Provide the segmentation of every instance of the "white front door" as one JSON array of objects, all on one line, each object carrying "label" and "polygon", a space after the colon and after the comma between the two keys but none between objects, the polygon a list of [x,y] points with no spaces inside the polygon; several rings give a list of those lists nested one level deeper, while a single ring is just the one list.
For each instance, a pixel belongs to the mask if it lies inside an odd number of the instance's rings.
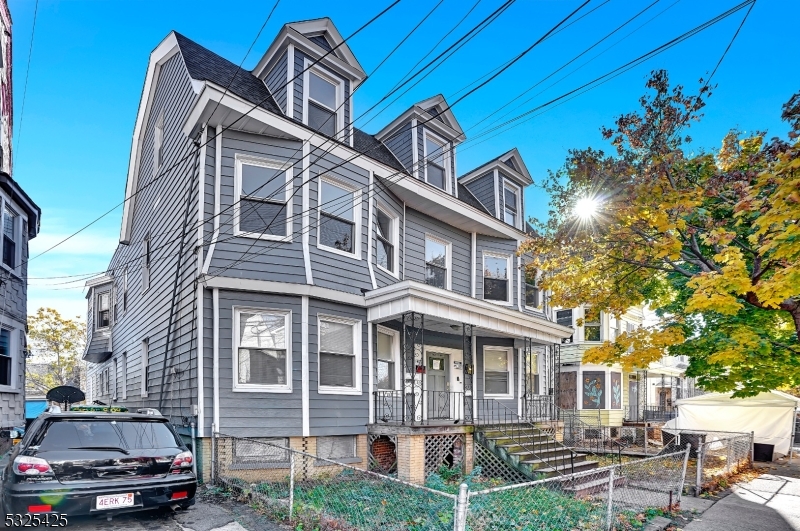
[{"label": "white front door", "polygon": [[426,393],[424,411],[427,419],[463,419],[463,380],[465,376],[463,369],[463,354],[462,350],[429,346],[425,346],[425,362],[426,366],[425,383]]}]

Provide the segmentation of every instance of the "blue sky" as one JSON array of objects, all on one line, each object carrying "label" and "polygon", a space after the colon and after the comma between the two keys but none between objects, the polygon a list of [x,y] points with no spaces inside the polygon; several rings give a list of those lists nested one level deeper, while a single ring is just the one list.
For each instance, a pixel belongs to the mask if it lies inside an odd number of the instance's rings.
[{"label": "blue sky", "polygon": [[[43,209],[41,233],[32,243],[32,257],[119,204],[123,197],[132,131],[150,51],[173,29],[239,64],[274,3],[235,1],[40,1],[22,124],[20,118],[35,1],[10,0],[14,35],[15,157],[14,177]],[[452,109],[469,138],[459,150],[458,168],[464,171],[515,146],[519,148],[535,180],[563,164],[568,148],[605,147],[598,128],[611,124],[616,116],[635,109],[648,73],[654,68],[668,68],[672,79],[690,90],[698,88],[698,79],[713,69],[744,15],[744,10],[638,67],[519,126],[472,140],[488,122],[479,121],[588,47],[653,1],[594,0],[583,10],[599,9],[540,45],[508,71]],[[789,60],[796,33],[790,0],[759,0],[713,81],[719,85],[705,110],[705,119],[691,129],[694,150],[713,149],[730,127],[784,136],[786,128],[779,120],[780,106],[800,85],[800,72]],[[518,0],[503,16],[391,107],[364,126],[367,116],[357,123],[373,133],[415,102],[442,92],[447,98],[529,46],[582,2],[575,0]],[[522,99],[517,104],[566,75],[571,74],[512,113],[510,117],[560,95],[664,43],[739,3],[735,0],[661,0],[638,19]],[[29,310],[50,305],[71,316],[85,314],[82,282],[62,284],[69,279],[43,278],[103,271],[117,243],[121,213],[119,207],[82,234],[29,263]],[[378,101],[472,6],[475,0],[444,0],[437,10],[355,95],[356,115]],[[330,16],[345,37],[390,2],[353,2],[337,13],[329,2],[282,0],[243,67],[252,69],[284,22]],[[435,2],[405,0],[349,43],[365,70],[371,72]],[[438,49],[442,49],[501,4],[501,0],[482,0],[468,18]],[[533,186],[525,191],[529,214],[545,215],[547,198]],[[492,118],[515,108],[511,105]]]}]

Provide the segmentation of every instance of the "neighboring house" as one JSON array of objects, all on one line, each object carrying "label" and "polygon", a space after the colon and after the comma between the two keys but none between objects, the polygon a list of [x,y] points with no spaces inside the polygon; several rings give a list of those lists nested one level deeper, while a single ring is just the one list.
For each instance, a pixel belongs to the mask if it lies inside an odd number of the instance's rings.
[{"label": "neighboring house", "polygon": [[[386,437],[406,437],[408,427],[427,426],[426,437],[450,437],[454,428],[464,434],[487,403],[512,415],[523,414],[530,396],[553,392],[553,353],[571,330],[545,318],[536,288],[526,284],[516,252],[525,237],[523,188],[533,182],[516,148],[457,178],[457,146],[466,137],[442,95],[417,103],[373,136],[350,125],[357,115],[351,92],[366,79],[363,69],[329,18],[285,25],[252,72],[244,70],[177,33],[170,33],[151,55],[134,132],[119,245],[105,274],[88,282],[88,401],[160,408],[180,426],[195,422],[205,449],[212,433],[269,438],[329,457],[366,463],[369,444]],[[269,460],[234,448],[235,458],[250,464]],[[403,477],[420,473],[406,468]]]},{"label": "neighboring house", "polygon": [[566,339],[560,350],[560,368],[557,404],[562,410],[578,410],[582,417],[589,420],[597,419],[605,426],[620,426],[625,422],[662,422],[674,417],[673,400],[701,393],[692,379],[685,377],[686,360],[668,356],[646,368],[627,373],[617,364],[610,366],[585,363],[583,357],[585,351],[606,341],[614,341],[621,333],[633,331],[643,325],[644,311],[642,307],[631,308],[619,319],[602,311],[598,321],[584,321],[582,326],[577,325],[578,319],[585,319],[585,307],[573,309],[558,309],[553,312],[558,323],[572,328],[574,332],[570,338]]},{"label": "neighboring house", "polygon": [[[0,257],[0,431],[25,424],[25,370],[27,306],[27,275],[28,241],[38,235],[41,213],[39,208],[12,177],[11,138],[12,127],[11,20],[7,2],[1,1],[0,6],[0,116],[0,224],[2,228],[2,253]],[[0,453],[9,443],[8,439],[0,439]]]}]

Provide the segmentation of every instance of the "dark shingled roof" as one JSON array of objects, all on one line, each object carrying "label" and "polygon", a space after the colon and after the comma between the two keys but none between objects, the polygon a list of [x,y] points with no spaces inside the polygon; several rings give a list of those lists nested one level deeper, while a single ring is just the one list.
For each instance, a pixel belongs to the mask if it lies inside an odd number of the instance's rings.
[{"label": "dark shingled roof", "polygon": [[176,38],[189,74],[194,80],[208,81],[223,87],[227,87],[229,92],[238,96],[273,113],[283,114],[263,82],[248,71],[241,68],[182,35],[175,31]]},{"label": "dark shingled roof", "polygon": [[[200,81],[208,81],[222,87],[227,87],[229,92],[249,102],[277,115],[284,116],[282,111],[263,82],[249,71],[242,69],[237,65],[202,46],[177,32],[174,32],[190,77]],[[353,148],[360,153],[376,161],[408,175],[408,171],[385,145],[373,136],[354,127]],[[467,188],[458,183],[458,199],[488,214],[487,210]],[[299,121],[293,120],[304,127]]]},{"label": "dark shingled roof", "polygon": [[460,183],[457,183],[458,189],[458,197],[461,201],[478,209],[490,215],[491,214],[486,208],[474,195],[467,187]]}]

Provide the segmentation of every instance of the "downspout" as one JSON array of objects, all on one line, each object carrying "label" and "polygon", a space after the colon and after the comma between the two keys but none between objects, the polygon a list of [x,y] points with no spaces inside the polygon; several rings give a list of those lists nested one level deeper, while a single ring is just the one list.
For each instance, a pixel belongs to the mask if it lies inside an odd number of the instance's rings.
[{"label": "downspout", "polygon": [[[197,275],[196,292],[197,322],[196,326],[197,334],[197,397],[198,401],[197,408],[197,423],[201,437],[205,435],[204,398],[204,314],[203,286],[199,281],[202,274],[203,266],[205,206],[205,182],[206,172],[203,170],[198,172],[198,214]],[[206,163],[207,124],[203,124],[201,135],[201,144],[200,159],[204,170]]]},{"label": "downspout", "polygon": [[219,289],[214,287],[212,291],[213,325],[213,414],[214,428],[217,432],[220,430],[219,417]]}]

